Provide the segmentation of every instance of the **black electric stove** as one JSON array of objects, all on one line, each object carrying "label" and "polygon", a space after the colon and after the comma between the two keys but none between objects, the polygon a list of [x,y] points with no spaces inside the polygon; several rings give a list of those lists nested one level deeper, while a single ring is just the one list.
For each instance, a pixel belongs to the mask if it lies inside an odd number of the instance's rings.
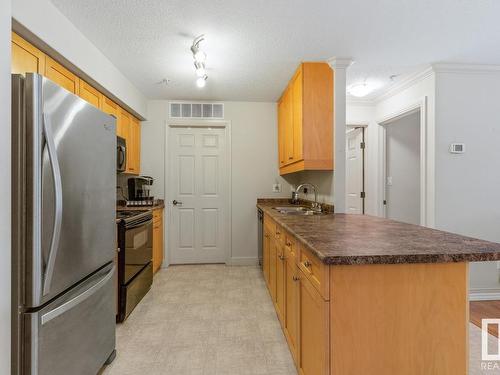
[{"label": "black electric stove", "polygon": [[117,211],[118,239],[118,307],[117,322],[123,322],[149,290],[152,284],[153,272],[152,270],[153,220],[152,210],[121,210]]}]

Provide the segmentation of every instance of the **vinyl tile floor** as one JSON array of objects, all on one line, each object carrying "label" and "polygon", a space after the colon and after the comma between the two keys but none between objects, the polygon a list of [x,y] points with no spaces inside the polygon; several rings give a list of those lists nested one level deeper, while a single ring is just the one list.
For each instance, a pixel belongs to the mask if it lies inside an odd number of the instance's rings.
[{"label": "vinyl tile floor", "polygon": [[124,323],[117,326],[117,356],[112,364],[103,370],[102,375],[185,375],[248,375],[252,374],[267,375],[297,375],[295,367],[260,270],[256,267],[233,267],[222,265],[197,265],[193,266],[173,266],[158,272],[155,276],[152,288]]},{"label": "vinyl tile floor", "polygon": [[[258,375],[297,375],[295,367],[260,270],[256,267],[233,267],[222,265],[197,265],[193,266],[173,266],[158,272],[155,276],[152,288],[124,323],[117,326],[117,356],[113,363],[102,371],[102,375]],[[491,375],[500,374],[500,369],[484,369],[481,360],[481,330],[470,323],[470,348],[469,375]],[[495,345],[495,337],[489,336],[491,345]]]}]

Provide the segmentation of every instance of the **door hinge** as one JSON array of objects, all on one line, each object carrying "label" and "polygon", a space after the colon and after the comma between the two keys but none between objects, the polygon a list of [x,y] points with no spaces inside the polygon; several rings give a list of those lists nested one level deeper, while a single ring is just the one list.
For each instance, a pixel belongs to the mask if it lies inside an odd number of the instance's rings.
[{"label": "door hinge", "polygon": [[364,143],[366,142],[361,142],[360,144],[360,148],[363,149],[365,149],[366,144]]},{"label": "door hinge", "polygon": [[364,191],[360,193],[360,197],[362,198],[365,198],[366,197],[366,193]]},{"label": "door hinge", "polygon": [[387,200],[383,200],[383,205],[387,205]]}]

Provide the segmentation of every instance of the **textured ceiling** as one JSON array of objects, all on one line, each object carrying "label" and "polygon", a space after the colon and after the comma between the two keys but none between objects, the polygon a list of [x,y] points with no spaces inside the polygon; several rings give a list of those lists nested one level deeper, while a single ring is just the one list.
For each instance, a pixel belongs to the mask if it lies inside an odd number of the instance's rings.
[{"label": "textured ceiling", "polygon": [[[391,84],[390,75],[404,75],[432,62],[447,62],[500,64],[500,1],[496,0],[307,0],[205,0],[51,0],[148,98],[162,99],[274,101],[278,98],[299,62],[323,60],[336,56],[353,57],[356,63],[349,68],[348,84],[366,80],[379,80],[383,88]],[[204,90],[196,87],[192,56],[189,50],[193,37],[205,33],[207,40],[201,44],[207,55],[208,81]],[[165,78],[171,80],[168,85],[157,83]]]}]

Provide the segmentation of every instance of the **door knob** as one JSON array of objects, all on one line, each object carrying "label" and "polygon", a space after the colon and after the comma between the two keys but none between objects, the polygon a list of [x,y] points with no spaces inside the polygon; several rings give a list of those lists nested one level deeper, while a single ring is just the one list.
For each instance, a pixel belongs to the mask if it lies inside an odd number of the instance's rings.
[{"label": "door knob", "polygon": [[175,200],[172,201],[173,205],[177,206],[178,205],[182,205],[182,202]]}]

